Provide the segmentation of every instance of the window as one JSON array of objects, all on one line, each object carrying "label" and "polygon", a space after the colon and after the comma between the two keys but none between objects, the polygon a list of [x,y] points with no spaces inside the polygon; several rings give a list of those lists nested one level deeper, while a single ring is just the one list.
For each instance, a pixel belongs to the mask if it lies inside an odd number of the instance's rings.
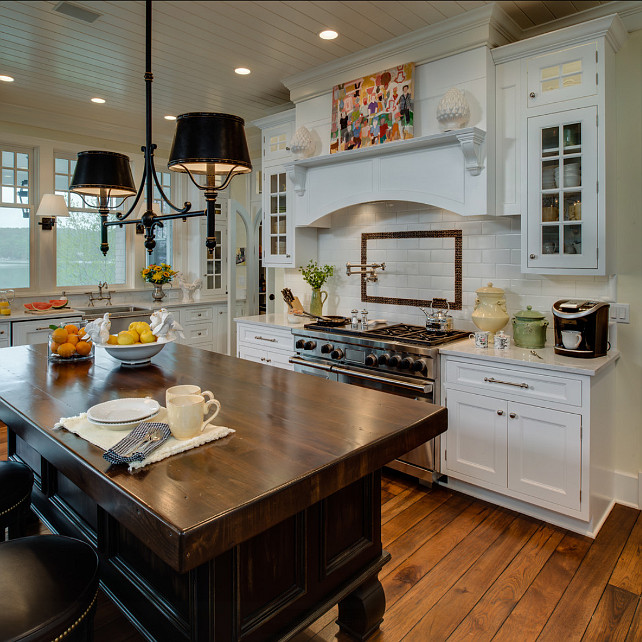
[{"label": "window", "polygon": [[[80,195],[70,192],[69,187],[76,163],[76,159],[56,152],[54,160],[54,183],[55,193],[64,197],[68,205],[70,217],[66,218],[58,218],[56,225],[56,248],[57,264],[56,281],[58,287],[68,286],[93,285],[103,281],[112,284],[124,284],[126,280],[126,227],[110,226],[108,232],[109,252],[105,258],[100,250],[100,218],[95,208],[85,203]],[[120,199],[112,199],[111,205],[116,206],[120,203]],[[115,216],[110,214],[109,220],[115,220]],[[127,209],[127,200],[121,209]],[[89,204],[94,200],[88,197]]]},{"label": "window", "polygon": [[[152,264],[160,265],[161,263],[172,264],[173,248],[172,244],[173,240],[173,221],[163,221],[163,227],[158,226],[154,229],[156,245],[152,253],[147,255],[147,265]],[[172,198],[173,192],[175,173],[157,171],[157,175],[163,191],[167,199],[173,202]],[[161,215],[175,213],[161,198],[158,188],[154,184],[154,203],[159,206]]]},{"label": "window", "polygon": [[32,216],[34,196],[31,179],[33,160],[33,152],[29,150],[3,146],[0,151],[2,179],[0,209],[0,287],[19,288],[28,288],[30,284],[30,224]]}]

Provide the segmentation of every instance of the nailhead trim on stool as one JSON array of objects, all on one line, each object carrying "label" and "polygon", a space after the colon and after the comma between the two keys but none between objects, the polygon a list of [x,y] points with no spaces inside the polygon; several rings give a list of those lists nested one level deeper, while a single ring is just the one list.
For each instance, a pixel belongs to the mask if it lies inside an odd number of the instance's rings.
[{"label": "nailhead trim on stool", "polygon": [[29,467],[21,462],[9,461],[0,461],[0,542],[5,539],[4,528],[9,527],[9,538],[24,535],[24,523],[29,511],[31,500],[31,494],[34,478],[33,473]]},{"label": "nailhead trim on stool", "polygon": [[98,557],[94,549],[83,541],[59,535],[42,535],[20,538],[0,543],[0,638],[9,642],[84,642],[93,639],[93,625],[98,587]]}]

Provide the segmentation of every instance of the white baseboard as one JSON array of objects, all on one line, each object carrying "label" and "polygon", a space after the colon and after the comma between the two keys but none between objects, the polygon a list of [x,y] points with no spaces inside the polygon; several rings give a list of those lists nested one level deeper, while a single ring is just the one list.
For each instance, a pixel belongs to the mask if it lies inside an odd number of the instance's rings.
[{"label": "white baseboard", "polygon": [[637,474],[626,473],[618,471],[614,471],[613,476],[615,500],[618,503],[638,509],[641,509],[642,495],[642,471]]}]

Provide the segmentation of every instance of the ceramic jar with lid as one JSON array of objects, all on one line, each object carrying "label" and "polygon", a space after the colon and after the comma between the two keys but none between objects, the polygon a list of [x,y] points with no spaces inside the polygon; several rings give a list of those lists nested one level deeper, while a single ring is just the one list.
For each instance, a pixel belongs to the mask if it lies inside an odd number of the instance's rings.
[{"label": "ceramic jar with lid", "polygon": [[545,347],[546,337],[546,329],[549,324],[542,313],[532,310],[532,306],[528,305],[526,309],[516,313],[513,319],[513,336],[514,344],[519,347],[533,349]]},{"label": "ceramic jar with lid", "polygon": [[477,297],[474,310],[472,314],[472,321],[480,330],[495,333],[504,327],[509,322],[509,315],[507,314],[505,297],[503,289],[494,287],[491,281],[487,286],[476,290]]}]

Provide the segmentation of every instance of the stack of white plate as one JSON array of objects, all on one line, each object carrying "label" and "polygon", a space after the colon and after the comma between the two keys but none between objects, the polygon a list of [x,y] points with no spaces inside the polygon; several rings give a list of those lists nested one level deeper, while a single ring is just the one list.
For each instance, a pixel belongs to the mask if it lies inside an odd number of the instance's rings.
[{"label": "stack of white plate", "polygon": [[[581,185],[581,173],[579,164],[574,163],[564,165],[564,185],[561,187],[575,187]],[[559,185],[559,168],[555,168],[554,175],[554,179],[557,185]]]},{"label": "stack of white plate", "polygon": [[556,179],[556,175],[559,169],[552,166],[546,166],[542,168],[542,189],[552,189],[557,186]]},{"label": "stack of white plate", "polygon": [[87,411],[87,419],[92,423],[106,429],[113,430],[124,430],[135,427],[141,422],[149,420],[159,414],[160,404],[151,398],[124,398],[109,401],[93,406]]}]

